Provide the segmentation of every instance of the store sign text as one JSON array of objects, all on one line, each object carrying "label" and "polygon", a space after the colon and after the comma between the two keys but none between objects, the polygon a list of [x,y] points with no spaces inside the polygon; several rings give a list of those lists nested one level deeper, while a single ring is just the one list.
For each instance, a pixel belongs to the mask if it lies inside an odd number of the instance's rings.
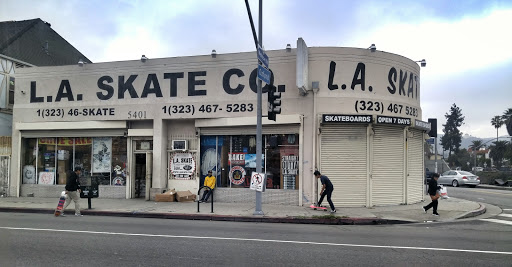
[{"label": "store sign text", "polygon": [[377,116],[377,124],[386,124],[399,125],[403,125],[410,126],[411,124],[411,119],[409,118],[392,117],[382,116]]},{"label": "store sign text", "polygon": [[[387,90],[389,94],[394,95],[404,96],[408,98],[418,99],[419,95],[419,77],[413,73],[391,67],[388,72],[388,83]],[[372,92],[377,89],[370,85],[366,85],[366,65],[360,61],[357,65],[353,75],[352,81],[350,83],[350,89],[354,90],[358,89],[362,91]],[[336,66],[336,62],[332,61],[330,63],[329,69],[328,88],[331,90],[336,90],[340,88],[346,91],[348,83],[344,83],[340,86],[334,82],[337,73]],[[340,71],[344,70],[338,70],[338,76]]]},{"label": "store sign text", "polygon": [[370,115],[332,115],[325,114],[323,117],[322,122],[327,123],[371,123],[372,121],[372,116]]},{"label": "store sign text", "polygon": [[[164,97],[162,90],[162,77],[158,78],[157,74],[151,73],[146,76],[143,89],[135,88],[134,83],[140,77],[136,73],[129,76],[121,75],[117,76],[117,88],[114,87],[114,77],[106,75],[99,78],[97,84],[99,91],[95,94],[98,100],[109,100],[113,98],[122,99],[129,98],[133,99],[153,97],[160,98]],[[83,100],[83,94],[74,94],[70,80],[65,79],[61,81],[54,99],[54,95],[40,96],[37,92],[37,81],[31,81],[30,92],[30,103],[59,102],[65,100],[69,102]],[[239,78],[245,77],[245,73],[241,70],[233,67],[225,72],[222,79],[222,85],[225,92],[229,95],[238,95],[244,91],[246,85],[240,83]],[[188,96],[207,96],[207,89],[201,86],[206,86],[206,79],[207,71],[197,71],[195,72],[188,72],[186,80]],[[166,85],[169,90],[168,98],[178,97],[178,82],[185,77],[185,72],[176,72],[174,73],[163,73],[163,80],[167,80]],[[248,82],[251,90],[257,94],[257,85],[256,81],[257,73],[257,69],[254,69],[249,76]],[[285,85],[276,85],[279,92],[285,92]],[[265,85],[261,92],[266,93],[269,85]],[[274,84],[274,76],[271,71],[271,84]]]}]

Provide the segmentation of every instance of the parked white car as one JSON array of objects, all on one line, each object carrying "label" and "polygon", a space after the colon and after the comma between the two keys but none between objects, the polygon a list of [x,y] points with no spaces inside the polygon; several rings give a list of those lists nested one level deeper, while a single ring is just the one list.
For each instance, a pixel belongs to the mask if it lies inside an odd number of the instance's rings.
[{"label": "parked white car", "polygon": [[480,184],[480,178],[477,176],[471,173],[466,171],[451,170],[445,172],[440,176],[438,180],[438,184],[447,185],[451,185],[454,187],[465,185],[467,185],[471,187],[475,187]]}]

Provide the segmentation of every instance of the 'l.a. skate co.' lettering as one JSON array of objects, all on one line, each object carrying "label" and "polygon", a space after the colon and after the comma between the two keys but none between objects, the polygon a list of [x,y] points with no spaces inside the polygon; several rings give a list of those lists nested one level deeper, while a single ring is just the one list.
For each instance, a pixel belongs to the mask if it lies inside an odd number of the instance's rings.
[{"label": "'l.a. skate co.' lettering", "polygon": [[[198,96],[206,96],[208,91],[205,78],[207,75],[207,71],[186,72],[163,73],[160,77],[156,73],[151,73],[144,77],[134,74],[128,76],[122,75],[114,77],[106,75],[99,78],[96,83],[99,90],[95,94],[98,100],[125,99],[152,98],[173,98],[178,96],[178,83],[186,83],[187,96],[191,97]],[[246,75],[241,69],[233,68],[225,72],[222,79],[222,86],[225,93],[229,95],[237,95],[243,92],[247,88],[243,81],[248,82],[250,90],[257,94],[257,69],[254,69],[250,74],[247,81],[243,79]],[[70,80],[65,79],[60,82],[59,87],[55,96],[51,95],[43,96],[38,95],[36,81],[31,81],[30,88],[30,103],[57,102],[66,101],[70,102],[75,101],[83,101],[84,95],[80,93],[75,95],[74,91],[81,91],[82,88],[74,90]],[[134,82],[144,78],[144,84],[143,88],[136,88]],[[286,92],[285,85],[276,85],[278,92]],[[268,84],[261,89],[264,94],[268,91]],[[274,85],[274,75],[271,70],[271,75],[270,82]],[[164,96],[164,92],[168,92],[166,96]],[[235,81],[239,81],[237,85]]]},{"label": "'l.a. skate co.' lettering", "polygon": [[[113,99],[168,98],[178,97],[178,90],[180,90],[180,96],[194,97],[199,96],[207,96],[209,86],[206,82],[207,71],[193,71],[189,72],[172,72],[160,74],[150,73],[144,76],[136,74],[115,76],[105,75],[98,78],[96,82],[97,90],[94,95],[97,100],[107,101]],[[348,70],[349,74],[353,72],[353,77],[351,81],[343,82],[340,78],[342,73],[353,67],[336,68],[336,62],[331,61],[327,69],[328,73],[328,79],[326,83],[329,90],[335,90],[339,89],[346,90],[349,84],[352,91],[368,92],[372,94],[379,90],[381,94],[385,92],[391,95],[411,99],[419,99],[419,77],[415,73],[398,68],[392,67],[388,70],[387,81],[378,84],[389,84],[384,88],[377,88],[373,85],[369,85],[366,80],[367,76],[376,75],[367,73],[365,63],[361,62],[357,63],[354,70]],[[74,86],[72,79],[62,79],[55,94],[45,96],[38,94],[38,86],[37,81],[30,81],[30,103],[45,103],[67,101],[84,101],[84,94],[74,92],[84,92],[83,83]],[[257,93],[257,69],[253,69],[249,74],[238,68],[230,68],[223,73],[221,82],[224,93],[234,96],[240,94],[249,87],[252,92]],[[278,92],[286,92],[286,85],[276,85]],[[271,69],[270,84],[274,84],[274,74]],[[262,92],[268,92],[268,85],[264,85]],[[141,87],[137,88],[135,84],[145,84]],[[96,99],[86,99],[92,101]]]}]

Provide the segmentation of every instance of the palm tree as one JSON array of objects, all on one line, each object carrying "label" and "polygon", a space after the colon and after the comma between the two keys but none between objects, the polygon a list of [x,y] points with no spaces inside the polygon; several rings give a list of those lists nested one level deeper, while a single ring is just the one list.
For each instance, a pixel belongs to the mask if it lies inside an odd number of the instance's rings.
[{"label": "palm tree", "polygon": [[474,160],[474,167],[478,166],[477,165],[477,152],[480,147],[482,147],[482,140],[478,139],[479,140],[474,140],[472,141],[472,145],[470,145],[470,147],[472,150],[474,154],[475,159]]},{"label": "palm tree", "polygon": [[497,132],[497,142],[498,140],[498,130],[503,124],[504,123],[501,116],[494,116],[491,121],[491,124],[496,128]]}]

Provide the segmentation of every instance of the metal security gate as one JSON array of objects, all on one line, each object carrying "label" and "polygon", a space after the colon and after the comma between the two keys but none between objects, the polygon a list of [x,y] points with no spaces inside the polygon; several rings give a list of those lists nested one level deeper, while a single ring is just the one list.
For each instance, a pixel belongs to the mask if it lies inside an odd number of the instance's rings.
[{"label": "metal security gate", "polygon": [[376,125],[374,129],[372,170],[372,183],[371,202],[372,206],[377,205],[383,205],[400,204],[404,203],[404,142],[405,144],[403,127],[389,126],[380,126]]},{"label": "metal security gate", "polygon": [[411,204],[419,202],[423,199],[424,171],[424,143],[423,132],[419,130],[415,129],[410,129],[407,140],[407,170],[408,174],[407,179],[407,184],[406,188],[407,192],[407,204]]},{"label": "metal security gate", "polygon": [[367,206],[367,127],[362,125],[331,125],[322,127],[320,151],[320,170],[322,174],[328,176],[333,184],[334,188],[332,199],[335,205],[341,207],[358,207]]},{"label": "metal security gate", "polygon": [[10,171],[10,156],[6,155],[2,155],[1,157],[0,155],[0,195],[2,196],[6,196],[8,192]]}]

